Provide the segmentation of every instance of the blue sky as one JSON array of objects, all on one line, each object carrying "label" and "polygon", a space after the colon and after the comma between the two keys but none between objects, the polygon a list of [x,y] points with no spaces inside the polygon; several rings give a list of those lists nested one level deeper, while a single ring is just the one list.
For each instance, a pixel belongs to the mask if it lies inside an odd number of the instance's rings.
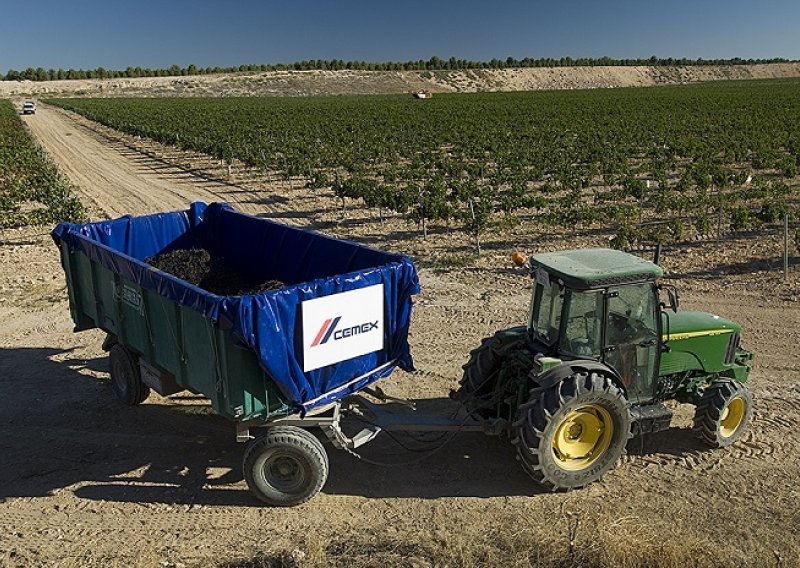
[{"label": "blue sky", "polygon": [[226,66],[250,63],[276,63],[318,58],[374,61],[427,59],[434,55],[479,60],[508,57],[595,57],[634,58],[643,57],[764,58],[781,57],[800,60],[800,0],[747,1],[741,0],[564,0],[536,1],[500,0],[479,2],[471,0],[371,0],[226,0],[138,0],[125,2],[116,0],[16,0],[3,8],[0,23],[0,72],[28,67],[121,69],[128,66],[165,67],[171,65]]}]

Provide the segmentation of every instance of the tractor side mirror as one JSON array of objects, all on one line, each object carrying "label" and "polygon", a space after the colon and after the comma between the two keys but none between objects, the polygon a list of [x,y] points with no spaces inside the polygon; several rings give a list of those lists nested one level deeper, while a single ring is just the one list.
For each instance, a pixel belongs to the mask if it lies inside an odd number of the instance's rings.
[{"label": "tractor side mirror", "polygon": [[676,288],[671,285],[661,284],[658,288],[666,291],[669,302],[669,304],[666,304],[662,301],[660,305],[662,309],[670,309],[674,312],[678,312],[679,302],[679,296]]},{"label": "tractor side mirror", "polygon": [[677,291],[674,289],[668,289],[667,291],[670,302],[670,306],[674,312],[678,312],[679,302],[679,297]]}]

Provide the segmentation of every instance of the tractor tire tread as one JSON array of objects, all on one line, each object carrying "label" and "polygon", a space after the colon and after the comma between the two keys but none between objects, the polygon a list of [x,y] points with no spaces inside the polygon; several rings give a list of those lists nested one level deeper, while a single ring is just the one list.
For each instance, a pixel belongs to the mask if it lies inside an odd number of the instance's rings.
[{"label": "tractor tire tread", "polygon": [[[752,413],[752,396],[745,385],[733,380],[718,380],[711,383],[704,391],[696,407],[693,422],[693,430],[705,444],[712,448],[721,448],[732,444],[741,436],[749,421]],[[744,398],[746,406],[745,415],[741,424],[731,436],[726,438],[722,437],[720,433],[720,421],[724,410],[729,401],[736,396],[740,396]]]},{"label": "tractor tire tread", "polygon": [[[627,440],[631,437],[630,416],[627,400],[624,393],[608,376],[595,372],[586,373],[578,371],[547,389],[533,389],[532,398],[519,407],[517,416],[512,425],[511,441],[517,450],[517,457],[526,473],[539,484],[554,491],[562,489],[568,490],[581,488],[599,479],[616,464],[624,451]],[[617,415],[616,418],[620,423],[615,424],[615,435],[608,450],[610,454],[599,474],[595,474],[582,478],[578,474],[569,479],[554,474],[545,454],[552,451],[544,436],[553,419],[563,407],[593,394],[602,394],[602,400],[611,406]]]}]

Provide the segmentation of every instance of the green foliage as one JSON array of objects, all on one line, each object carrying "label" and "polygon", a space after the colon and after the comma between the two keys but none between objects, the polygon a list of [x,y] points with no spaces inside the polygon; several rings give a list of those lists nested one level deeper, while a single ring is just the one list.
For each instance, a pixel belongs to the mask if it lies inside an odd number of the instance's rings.
[{"label": "green foliage", "polygon": [[309,181],[308,186],[313,189],[320,189],[326,187],[330,187],[332,183],[331,177],[328,172],[322,171],[314,171]]},{"label": "green foliage", "polygon": [[777,166],[779,170],[781,170],[782,175],[787,178],[792,178],[798,175],[798,165],[797,161],[794,156],[788,155],[784,155],[779,159]]},{"label": "green foliage", "polygon": [[756,215],[759,220],[765,223],[775,223],[783,220],[785,214],[788,214],[789,209],[785,201],[779,200],[774,201],[768,201],[762,204],[761,208]]},{"label": "green foliage", "polygon": [[619,226],[615,235],[610,242],[610,246],[616,249],[623,249],[631,247],[641,237],[639,230],[628,223],[625,223]]},{"label": "green foliage", "polygon": [[11,103],[0,99],[0,228],[9,228],[30,225],[40,225],[51,224],[64,220],[77,221],[85,218],[85,212],[79,201],[72,192],[70,186],[47,156],[35,145]]},{"label": "green foliage", "polygon": [[695,229],[699,235],[704,236],[710,235],[712,231],[712,224],[710,218],[704,213],[699,213],[695,218],[694,223]]},{"label": "green foliage", "polygon": [[670,221],[668,225],[669,234],[669,238],[674,241],[679,241],[683,239],[685,235],[685,226],[684,222],[680,219],[675,219]]},{"label": "green foliage", "polygon": [[[639,240],[678,240],[712,233],[716,223],[738,231],[773,222],[798,199],[794,184],[777,183],[797,176],[797,146],[800,139],[800,80],[652,88],[524,93],[438,94],[423,105],[406,95],[290,98],[253,98],[63,99],[51,101],[114,128],[254,166],[281,170],[282,176],[307,176],[309,187],[335,193],[346,215],[348,203],[357,201],[374,210],[392,211],[419,225],[425,235],[430,225],[461,221],[465,231],[475,237],[493,226],[492,215],[502,216],[505,226],[524,216],[570,230],[599,225],[619,227],[614,243],[625,247]],[[431,61],[435,70],[463,64],[458,61]],[[340,63],[326,62],[331,69]]]},{"label": "green foliage", "polygon": [[730,227],[732,231],[739,231],[747,229],[752,225],[754,225],[754,220],[749,211],[746,207],[740,205],[733,207],[730,211]]}]

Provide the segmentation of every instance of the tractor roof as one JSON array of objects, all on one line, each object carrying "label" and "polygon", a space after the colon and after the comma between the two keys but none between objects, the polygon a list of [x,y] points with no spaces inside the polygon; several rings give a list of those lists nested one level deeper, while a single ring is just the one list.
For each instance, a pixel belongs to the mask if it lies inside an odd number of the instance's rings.
[{"label": "tractor roof", "polygon": [[658,265],[631,254],[616,250],[599,248],[588,248],[539,254],[531,257],[531,264],[534,269],[541,268],[560,279],[569,287],[580,289],[596,288],[652,280],[662,276],[663,272]]}]

